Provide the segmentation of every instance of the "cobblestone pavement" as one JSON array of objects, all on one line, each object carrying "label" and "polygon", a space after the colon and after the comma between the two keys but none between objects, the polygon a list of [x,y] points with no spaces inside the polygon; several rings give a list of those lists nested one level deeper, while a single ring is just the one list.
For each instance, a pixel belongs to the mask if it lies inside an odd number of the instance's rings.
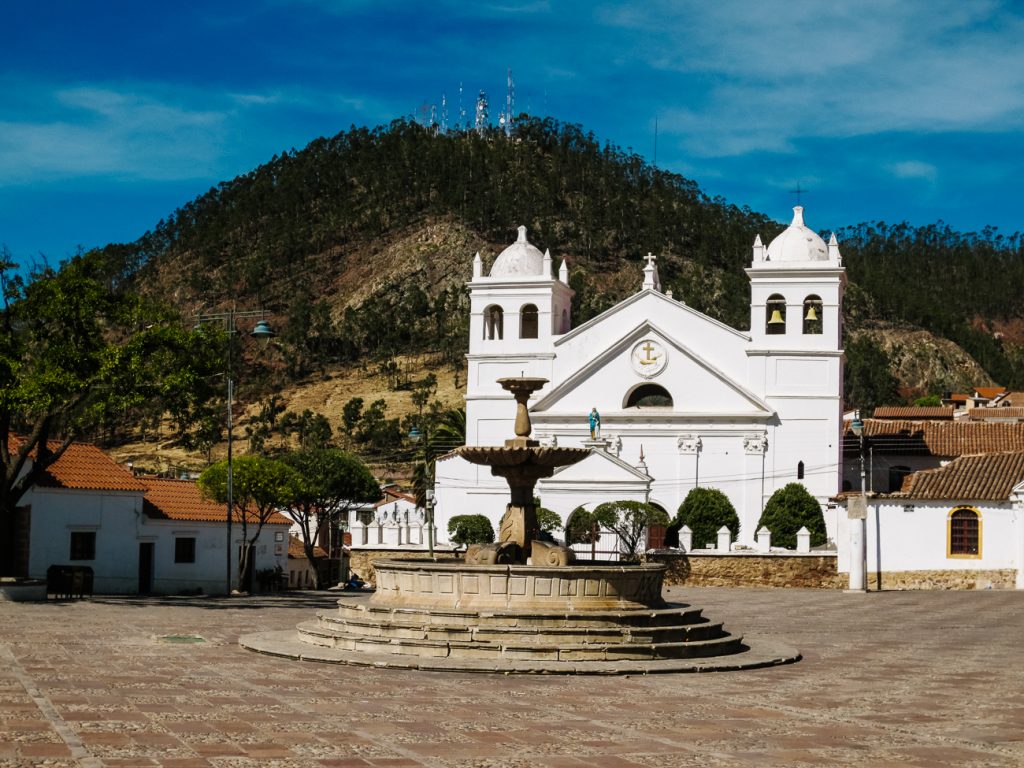
[{"label": "cobblestone pavement", "polygon": [[327,594],[262,598],[95,598],[89,601],[36,604],[0,603],[0,766],[30,765],[133,766],[427,766],[469,768],[498,766],[626,768],[630,766],[1024,766],[1024,592],[914,592],[849,595],[834,591],[671,588],[667,597],[705,607],[706,614],[736,632],[770,634],[799,647],[805,658],[795,665],[745,672],[637,677],[530,677],[408,672],[303,663],[252,654],[235,645],[240,633],[289,628],[336,601]]}]

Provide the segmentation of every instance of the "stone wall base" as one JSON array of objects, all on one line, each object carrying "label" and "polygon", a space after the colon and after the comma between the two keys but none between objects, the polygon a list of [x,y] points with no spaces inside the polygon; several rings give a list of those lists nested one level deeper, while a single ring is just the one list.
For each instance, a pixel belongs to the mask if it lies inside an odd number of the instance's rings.
[{"label": "stone wall base", "polygon": [[837,555],[749,554],[696,555],[679,553],[652,553],[647,556],[647,561],[663,563],[669,566],[664,579],[665,585],[752,587],[789,587],[843,589],[848,585],[848,575],[837,572]]},{"label": "stone wall base", "polygon": [[[1012,569],[999,569],[997,570],[936,570],[893,572],[882,571],[881,576],[881,589],[886,590],[906,590],[929,589],[955,590],[994,589],[1015,589],[1016,570]],[[878,572],[869,572],[868,577],[868,587],[873,590],[878,588]]]}]

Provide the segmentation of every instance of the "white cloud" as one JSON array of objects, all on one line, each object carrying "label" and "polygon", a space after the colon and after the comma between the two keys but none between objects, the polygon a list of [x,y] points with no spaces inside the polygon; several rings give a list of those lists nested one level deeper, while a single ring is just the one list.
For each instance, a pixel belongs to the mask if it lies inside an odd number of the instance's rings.
[{"label": "white cloud", "polygon": [[922,180],[930,182],[935,182],[938,175],[938,170],[934,165],[919,161],[902,161],[890,165],[889,169],[893,176],[903,179]]},{"label": "white cloud", "polygon": [[1024,19],[1010,8],[991,2],[962,3],[957,0],[849,0],[835,3],[803,2],[772,3],[720,0],[713,2],[654,0],[645,4],[599,9],[598,20],[615,33],[631,40],[630,56],[654,73],[668,74],[680,80],[678,95],[666,94],[665,131],[678,131],[689,151],[702,156],[729,156],[755,151],[787,152],[801,138],[839,138],[891,132],[989,131],[1024,128]]}]

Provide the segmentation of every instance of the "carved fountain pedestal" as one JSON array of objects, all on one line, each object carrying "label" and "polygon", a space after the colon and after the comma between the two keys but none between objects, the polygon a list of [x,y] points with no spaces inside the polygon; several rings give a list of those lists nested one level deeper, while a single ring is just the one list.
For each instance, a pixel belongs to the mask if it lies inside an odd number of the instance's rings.
[{"label": "carved fountain pedestal", "polygon": [[458,448],[457,453],[472,463],[490,466],[493,474],[507,479],[511,497],[501,521],[498,543],[470,547],[464,560],[414,560],[386,559],[373,561],[378,586],[372,595],[347,595],[339,600],[337,611],[319,613],[316,620],[299,624],[296,631],[259,633],[240,637],[240,645],[255,651],[304,660],[408,669],[543,674],[635,674],[746,669],[795,662],[799,657],[797,650],[762,638],[753,643],[706,619],[700,609],[687,604],[667,604],[661,595],[666,565],[653,563],[576,562],[570,549],[538,541],[534,489],[538,479],[551,476],[556,468],[586,459],[591,449],[548,447],[530,439],[529,396],[545,384],[546,379],[521,377],[497,380],[516,400],[515,436],[502,446]]}]

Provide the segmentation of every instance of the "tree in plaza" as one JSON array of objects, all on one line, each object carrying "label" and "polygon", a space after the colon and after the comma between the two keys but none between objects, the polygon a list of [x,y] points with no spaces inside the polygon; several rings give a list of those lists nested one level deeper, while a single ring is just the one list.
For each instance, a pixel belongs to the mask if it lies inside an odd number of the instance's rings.
[{"label": "tree in plaza", "polygon": [[379,500],[382,494],[376,479],[357,457],[337,449],[316,449],[283,454],[279,459],[295,470],[299,477],[297,492],[292,500],[290,516],[299,524],[305,555],[314,575],[314,588],[322,589],[320,570],[316,567],[314,548],[324,526],[330,526],[355,506]]},{"label": "tree in plaza", "polygon": [[[234,459],[232,463],[233,519],[240,522],[243,545],[238,564],[238,584],[246,592],[251,580],[253,551],[263,527],[279,508],[293,506],[301,488],[301,477],[294,469],[281,461],[254,455],[245,455]],[[205,496],[220,503],[226,503],[228,495],[227,476],[228,466],[226,460],[207,467],[198,479],[199,487]]]},{"label": "tree in plaza", "polygon": [[592,512],[593,519],[601,526],[618,534],[620,545],[620,553],[624,561],[634,561],[638,559],[646,531],[652,525],[669,525],[669,519],[665,511],[653,505],[641,502],[626,500],[601,503]]},{"label": "tree in plaza", "polygon": [[62,455],[73,441],[131,416],[170,415],[178,424],[193,424],[196,414],[213,395],[211,374],[223,368],[218,343],[207,333],[185,330],[171,314],[121,290],[107,273],[107,265],[96,252],[74,257],[56,269],[44,265],[25,276],[18,274],[6,251],[0,253],[0,467],[0,575],[16,575],[17,506],[24,495]]},{"label": "tree in plaza", "polygon": [[455,543],[463,546],[478,543],[493,543],[495,536],[493,527],[490,521],[486,516],[478,514],[460,515],[454,516],[449,520],[448,529],[450,540]]},{"label": "tree in plaza", "polygon": [[717,541],[718,530],[724,525],[729,529],[732,541],[736,540],[741,525],[734,507],[725,494],[718,489],[703,487],[692,488],[680,506],[671,527],[677,532],[684,525],[691,529],[695,546],[701,547],[707,542]]},{"label": "tree in plaza", "polygon": [[773,545],[792,549],[797,546],[796,533],[802,527],[806,527],[811,534],[810,542],[812,547],[825,544],[827,539],[825,522],[820,503],[799,483],[790,483],[774,492],[765,506],[757,527],[758,531],[763,526],[771,532],[771,541]]},{"label": "tree in plaza", "polygon": [[574,544],[593,544],[597,539],[599,526],[594,519],[593,513],[581,505],[574,509],[569,515],[565,523],[566,541],[567,546]]}]

